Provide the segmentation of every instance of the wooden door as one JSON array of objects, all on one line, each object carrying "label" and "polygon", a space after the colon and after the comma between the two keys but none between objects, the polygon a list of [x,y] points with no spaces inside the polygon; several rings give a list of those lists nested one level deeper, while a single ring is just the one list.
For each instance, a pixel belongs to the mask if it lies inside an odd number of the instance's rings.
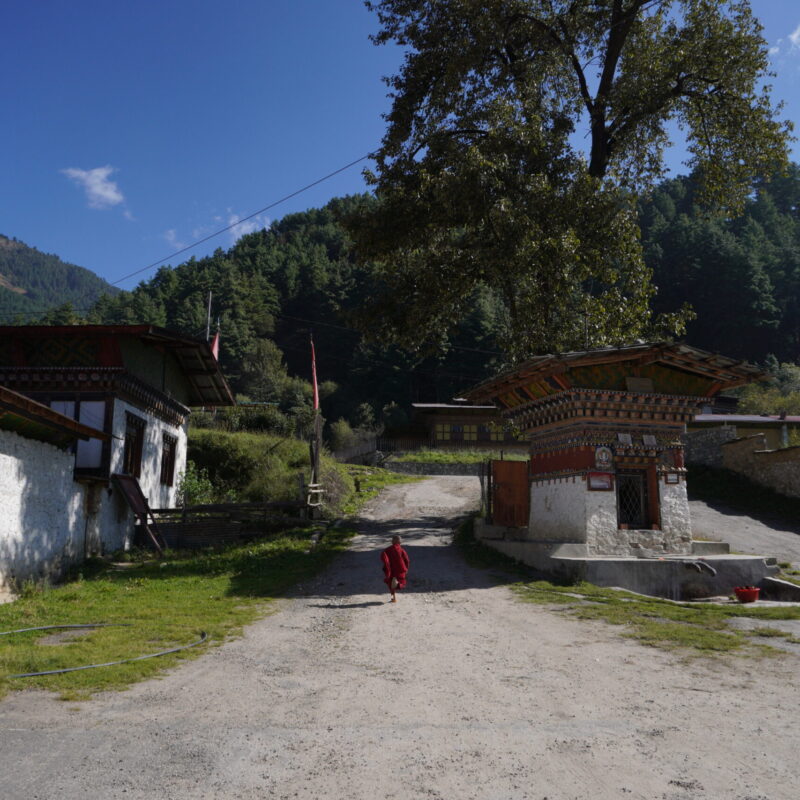
[{"label": "wooden door", "polygon": [[528,471],[529,465],[527,461],[503,461],[493,460],[492,465],[492,512],[493,524],[514,527],[527,526],[529,518],[530,496]]}]

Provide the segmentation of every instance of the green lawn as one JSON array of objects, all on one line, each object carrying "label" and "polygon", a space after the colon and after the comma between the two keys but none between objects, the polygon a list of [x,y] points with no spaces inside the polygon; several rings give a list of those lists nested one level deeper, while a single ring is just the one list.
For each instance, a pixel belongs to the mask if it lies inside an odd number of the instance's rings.
[{"label": "green lawn", "polygon": [[[0,637],[0,696],[9,690],[33,687],[57,691],[64,700],[84,699],[101,690],[121,688],[154,675],[184,659],[197,657],[208,648],[240,634],[243,626],[270,611],[270,603],[299,581],[306,580],[324,568],[337,553],[345,549],[353,530],[342,527],[325,531],[315,548],[311,546],[311,529],[290,531],[269,540],[215,552],[167,554],[166,558],[116,566],[99,560],[85,565],[83,575],[56,588],[27,588],[17,601],[0,606],[0,632],[46,625],[86,623],[125,623],[125,627],[96,628],[86,635],[60,634],[71,641],[50,645],[54,631],[38,631]],[[39,678],[8,678],[12,674],[56,669],[133,658],[196,641],[204,630],[208,635],[208,643],[177,654],[127,664]]]},{"label": "green lawn", "polygon": [[[420,450],[390,457],[389,461],[420,463],[481,463],[490,459],[500,460],[500,450],[450,450],[444,449],[436,449]],[[528,453],[516,451],[503,451],[504,460],[523,461],[528,459]]]}]

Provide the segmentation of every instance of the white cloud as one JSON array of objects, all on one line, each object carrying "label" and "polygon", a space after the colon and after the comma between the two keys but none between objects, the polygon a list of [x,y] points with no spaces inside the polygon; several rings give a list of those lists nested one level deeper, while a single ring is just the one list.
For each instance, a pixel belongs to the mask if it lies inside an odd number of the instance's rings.
[{"label": "white cloud", "polygon": [[85,190],[89,207],[96,209],[105,209],[125,203],[125,197],[115,182],[109,179],[110,175],[117,170],[111,166],[107,165],[88,170],[76,168],[67,168],[60,171]]},{"label": "white cloud", "polygon": [[776,45],[777,46],[771,47],[768,51],[769,55],[777,55],[780,51],[780,47]]},{"label": "white cloud", "polygon": [[264,215],[258,215],[243,221],[239,222],[239,216],[228,209],[228,224],[233,226],[229,232],[233,244],[244,235],[254,232],[263,228],[269,228],[270,224],[269,218]]},{"label": "white cloud", "polygon": [[793,49],[800,49],[800,25],[798,25],[792,33],[788,37]]},{"label": "white cloud", "polygon": [[175,229],[169,229],[162,234],[162,235],[168,244],[175,250],[186,248],[186,243],[182,242],[178,237]]}]

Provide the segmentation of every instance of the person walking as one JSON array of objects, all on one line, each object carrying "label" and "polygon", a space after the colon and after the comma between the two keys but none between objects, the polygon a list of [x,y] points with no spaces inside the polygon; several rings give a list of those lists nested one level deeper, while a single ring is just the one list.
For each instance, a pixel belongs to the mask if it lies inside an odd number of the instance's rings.
[{"label": "person walking", "polygon": [[409,567],[409,558],[407,552],[401,545],[401,538],[396,534],[392,539],[392,544],[381,552],[384,575],[384,581],[387,585],[391,594],[390,602],[397,603],[396,591],[406,586],[406,577]]}]

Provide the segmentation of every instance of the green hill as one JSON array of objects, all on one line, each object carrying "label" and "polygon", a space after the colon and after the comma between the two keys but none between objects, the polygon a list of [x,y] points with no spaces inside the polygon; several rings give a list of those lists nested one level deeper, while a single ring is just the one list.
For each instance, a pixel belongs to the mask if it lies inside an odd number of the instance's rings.
[{"label": "green hill", "polygon": [[89,270],[63,261],[56,255],[44,253],[14,238],[9,238],[0,234],[0,320],[5,323],[18,321],[25,322],[38,320],[48,309],[70,302],[77,311],[85,313],[103,293],[115,293],[119,291]]}]

